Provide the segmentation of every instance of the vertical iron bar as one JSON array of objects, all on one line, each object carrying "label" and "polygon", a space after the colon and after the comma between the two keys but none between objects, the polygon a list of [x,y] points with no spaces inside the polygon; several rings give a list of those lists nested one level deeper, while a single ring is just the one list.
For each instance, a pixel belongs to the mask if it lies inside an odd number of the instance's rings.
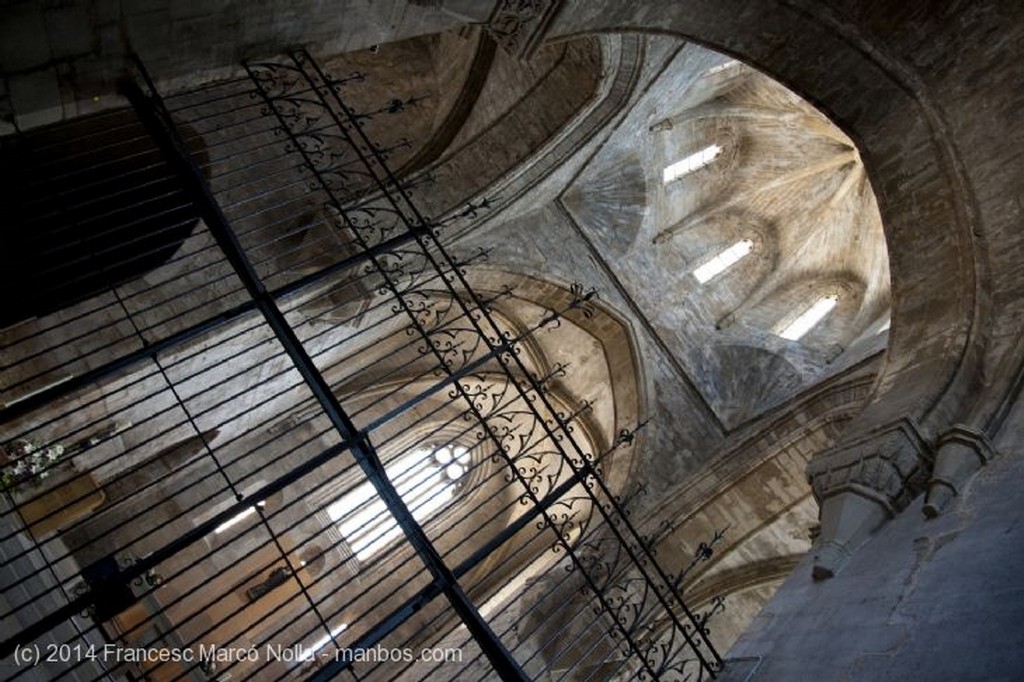
[{"label": "vertical iron bar", "polygon": [[[338,118],[338,114],[330,108],[324,100],[320,88],[312,77],[302,67],[304,63],[312,63],[322,83],[330,82],[319,69],[318,65],[307,56],[298,58],[294,52],[291,57],[298,67],[297,71],[310,83],[312,90],[321,100],[321,104],[330,116],[335,119],[339,130],[363,161],[384,196],[395,208],[402,220],[410,231],[427,223],[413,206],[418,222],[416,226],[412,225],[384,184],[373,171],[370,160],[366,160],[356,141],[352,139],[345,126]],[[553,529],[559,542],[577,567],[601,604],[606,613],[612,615],[615,627],[619,628],[636,657],[652,676],[656,675],[645,655],[628,631],[614,616],[614,611],[594,582],[573,549],[557,530],[557,525],[543,508],[541,514],[547,527]],[[509,372],[510,382],[531,407],[536,418],[576,475],[585,478],[600,479],[584,457],[582,467],[575,466],[557,443],[557,437],[532,405],[527,393]],[[401,308],[409,315],[412,324],[426,341],[428,346],[440,362],[442,368],[451,373],[438,349],[429,341],[429,336],[416,316],[408,308],[398,291],[397,285],[375,258],[374,264],[385,280],[389,289],[397,296]],[[504,453],[500,439],[477,408],[460,382],[456,381],[454,385],[457,392],[468,402],[470,411],[474,414],[483,431],[494,444],[497,452]],[[501,357],[501,351],[505,350],[509,355],[516,357],[514,350],[510,348],[495,324],[483,309],[482,305],[478,306],[495,331],[497,340],[495,344],[487,343],[488,347],[498,351],[498,361],[509,371]],[[328,87],[350,124],[361,136],[372,154],[376,155],[376,148],[366,137],[351,111],[342,103],[337,93]],[[516,466],[509,460],[508,465],[513,475],[523,486],[526,494],[535,506],[539,504],[539,500],[526,479]],[[310,161],[310,166],[325,192],[330,196],[348,223],[350,220],[341,203],[332,194],[329,187]],[[472,318],[472,313],[456,292],[449,290],[455,300],[486,343],[488,337]],[[426,257],[436,269],[441,269],[428,250],[428,244],[424,241],[431,238],[417,235],[416,240]],[[258,83],[258,79],[253,78],[262,96],[267,100],[270,110],[279,116],[278,111]],[[531,378],[531,384],[539,399],[547,403],[543,392]],[[700,653],[687,632],[683,631],[685,637],[700,658]],[[378,156],[377,161],[384,167],[384,171],[393,182],[398,183]],[[291,137],[292,133],[283,119],[282,126],[287,134]],[[593,501],[605,516],[607,515],[598,499]],[[301,152],[302,146],[293,138],[293,143]],[[524,373],[529,376],[528,369],[522,366]],[[613,523],[609,522],[609,526],[617,533]],[[357,237],[364,246],[363,238]],[[566,426],[559,421],[564,431]],[[668,610],[670,616],[674,618],[674,614]],[[403,194],[405,201],[412,204]],[[435,245],[437,240],[431,240]],[[457,277],[461,278],[460,274],[456,273]],[[626,551],[630,552],[629,548],[625,547]],[[589,490],[588,486],[583,486]]]},{"label": "vertical iron bar", "polygon": [[[416,224],[423,226],[426,222],[380,155],[378,150],[355,118],[316,61],[304,49],[290,53],[291,58],[323,102],[322,87],[327,90],[386,176],[383,180],[377,177],[369,161],[363,161],[384,195],[411,229]],[[633,527],[616,499],[600,476],[594,475],[596,483],[606,497],[617,518],[649,561],[694,628],[693,636],[678,620],[676,614],[659,590],[654,590],[655,597],[664,604],[667,612],[687,641],[703,667],[714,678],[714,664],[721,664],[721,656],[703,633],[701,625],[682,599],[672,582],[654,559],[639,534]],[[586,456],[574,439],[569,439],[582,461],[582,466],[576,465],[564,450],[554,432],[540,414],[536,414],[540,424],[552,440],[574,472],[590,473]],[[564,432],[567,427],[516,353],[510,353],[512,362],[516,364],[530,386]],[[599,509],[636,568],[648,583],[653,584],[642,563],[599,500],[595,500]],[[428,231],[415,239],[434,268],[441,268],[427,248],[431,245],[436,248],[444,260],[450,263],[451,258],[435,236]],[[456,267],[452,272],[483,317],[500,339],[499,329],[460,271]],[[445,281],[455,301],[462,307],[470,322],[485,341],[488,336],[472,316],[466,304],[449,283]],[[388,188],[387,183],[392,184],[404,204],[413,214],[412,222],[405,215]],[[519,382],[513,379],[512,383],[535,413],[536,408]],[[303,68],[304,63],[311,64],[323,86],[318,86]],[[714,661],[708,662],[694,637],[700,638],[700,643],[708,647]],[[327,112],[337,120],[337,114],[324,102]],[[353,149],[362,157],[357,145],[353,140]],[[570,556],[574,556],[571,548],[567,547]],[[345,133],[342,122],[338,121],[339,126]],[[499,357],[499,361],[505,366],[505,361]]]},{"label": "vertical iron bar", "polygon": [[476,609],[421,527],[415,520],[385,472],[383,464],[369,440],[369,434],[360,432],[351,421],[272,298],[262,284],[201,175],[181,147],[171,122],[161,115],[159,104],[145,95],[135,82],[127,81],[121,86],[143,123],[185,185],[205,223],[263,316],[329,419],[344,439],[353,441],[352,453],[413,547],[459,616],[470,631],[500,677],[508,682],[525,682],[528,678]]}]

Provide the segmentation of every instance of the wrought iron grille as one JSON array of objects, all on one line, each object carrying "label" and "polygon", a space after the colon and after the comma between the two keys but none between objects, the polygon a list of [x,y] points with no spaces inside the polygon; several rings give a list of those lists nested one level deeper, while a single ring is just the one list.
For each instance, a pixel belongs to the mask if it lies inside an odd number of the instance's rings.
[{"label": "wrought iron grille", "polygon": [[376,120],[402,112],[408,103],[396,99],[360,112],[342,100],[351,87],[371,88],[362,74],[330,75],[302,50],[272,62],[246,64],[244,77],[161,98],[148,80],[123,86],[133,107],[6,141],[4,155],[20,227],[11,243],[24,260],[14,271],[27,296],[4,311],[2,434],[4,466],[0,544],[3,560],[3,669],[5,679],[492,679],[704,679],[722,664],[707,638],[707,616],[690,613],[679,594],[679,581],[662,570],[600,471],[636,434],[624,431],[612,447],[595,453],[584,431],[588,404],[575,404],[560,388],[567,368],[543,365],[530,354],[532,334],[592,314],[594,292],[579,286],[525,328],[508,325],[498,312],[511,288],[486,297],[475,292],[466,274],[483,255],[457,260],[442,243],[444,225],[486,207],[470,203],[441,221],[424,217],[388,165],[390,149],[372,141]]}]

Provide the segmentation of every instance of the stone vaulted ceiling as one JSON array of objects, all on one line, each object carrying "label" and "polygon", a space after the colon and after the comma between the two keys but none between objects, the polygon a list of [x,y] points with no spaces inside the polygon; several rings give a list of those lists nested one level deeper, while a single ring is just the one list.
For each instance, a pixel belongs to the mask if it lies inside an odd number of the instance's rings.
[{"label": "stone vaulted ceiling", "polygon": [[[494,229],[473,236],[497,251],[495,268],[472,267],[467,276],[479,290],[498,295],[517,278],[524,294],[498,308],[513,327],[525,327],[568,294],[566,271],[576,278],[584,249],[568,238],[555,206],[565,211],[618,280],[631,305],[610,307],[544,337],[531,350],[538,366],[570,366],[563,391],[567,408],[578,400],[590,400],[587,424],[593,451],[604,451],[618,434],[650,416],[653,423],[628,456],[606,461],[616,490],[655,489],[649,515],[667,521],[689,520],[690,535],[670,532],[658,549],[671,570],[687,565],[695,545],[725,527],[731,530],[712,560],[686,584],[697,607],[724,593],[738,601],[718,642],[732,641],[808,547],[816,506],[802,472],[810,456],[833,440],[849,416],[828,415],[812,428],[806,415],[775,428],[782,436],[762,452],[746,441],[722,443],[705,436],[738,433],[778,406],[883,348],[889,307],[888,258],[875,199],[854,143],[809,104],[757,71],[712,52],[671,38],[585,37],[543,45],[525,63],[503,52],[480,29],[463,29],[326,58],[336,74],[367,73],[376,85],[357,104],[378,115],[367,123],[375,137],[400,140],[386,152],[398,175],[413,181],[419,204],[435,217],[451,212],[473,197],[495,197]],[[656,334],[711,410],[703,413],[686,402],[678,376],[665,380],[637,328]],[[835,310],[798,340],[782,338],[781,331],[815,301],[836,296]],[[694,271],[737,243],[749,243],[750,252],[715,277],[699,282]],[[305,234],[295,260],[320,268],[339,256]],[[544,192],[530,193],[546,174],[567,181],[554,204]],[[665,168],[711,149],[715,150],[676,179],[665,180]],[[602,140],[569,179],[565,172],[594,137]],[[363,400],[374,388],[368,383],[343,387],[346,399]],[[743,462],[730,477],[711,467],[729,459]],[[416,109],[416,117],[389,117],[391,109]],[[518,191],[507,191],[508,179],[524,178]],[[473,240],[452,240],[467,253]],[[849,402],[857,409],[864,397],[860,391]],[[319,323],[337,326],[341,321],[323,316]],[[354,324],[368,324],[361,311]]]},{"label": "stone vaulted ceiling", "polygon": [[[641,102],[561,198],[580,226],[591,235],[648,319],[687,369],[708,404],[728,427],[743,423],[844,366],[881,347],[889,305],[888,259],[878,209],[855,145],[842,132],[806,102],[756,70],[701,48],[686,46],[660,78],[668,83]],[[782,330],[819,298],[837,295],[836,309],[797,341],[780,337]],[[695,269],[740,240],[751,241],[751,253],[703,284],[692,275]],[[713,145],[718,147],[714,159],[680,178],[664,182],[664,168]]]}]

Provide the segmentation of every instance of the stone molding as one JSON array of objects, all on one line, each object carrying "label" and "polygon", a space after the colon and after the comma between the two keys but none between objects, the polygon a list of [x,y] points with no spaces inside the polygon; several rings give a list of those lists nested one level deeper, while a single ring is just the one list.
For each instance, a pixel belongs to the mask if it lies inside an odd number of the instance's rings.
[{"label": "stone molding", "polygon": [[522,59],[529,59],[542,40],[549,24],[560,4],[560,0],[500,0],[485,28],[495,42],[510,55]]},{"label": "stone molding", "polygon": [[903,417],[875,427],[858,438],[843,442],[812,459],[807,468],[807,475],[820,506],[821,534],[816,543],[812,575],[815,580],[830,579],[846,564],[854,551],[868,539],[875,530],[908,505],[924,488],[932,468],[932,452],[913,418]]},{"label": "stone molding", "polygon": [[599,90],[594,101],[585,107],[558,133],[516,166],[508,171],[502,179],[482,189],[475,196],[488,198],[491,203],[490,209],[453,227],[448,238],[453,245],[492,220],[529,193],[584,148],[630,105],[644,66],[645,50],[644,40],[639,36],[623,35],[613,37],[601,36],[603,73]]},{"label": "stone molding", "polygon": [[995,453],[994,448],[985,433],[975,428],[961,424],[956,424],[940,437],[936,446],[936,450],[940,450],[948,444],[955,444],[967,446],[973,450],[983,463],[987,463]]},{"label": "stone molding", "polygon": [[936,446],[935,462],[928,485],[928,491],[922,511],[928,519],[937,517],[953,497],[958,496],[981,467],[988,463],[994,454],[994,449],[984,432],[962,424],[956,424],[940,437]]},{"label": "stone molding", "polygon": [[807,468],[808,479],[819,503],[842,492],[851,492],[880,503],[890,516],[905,508],[915,496],[924,490],[932,466],[933,454],[913,418],[905,417],[877,427],[855,440],[843,442],[813,458]]}]

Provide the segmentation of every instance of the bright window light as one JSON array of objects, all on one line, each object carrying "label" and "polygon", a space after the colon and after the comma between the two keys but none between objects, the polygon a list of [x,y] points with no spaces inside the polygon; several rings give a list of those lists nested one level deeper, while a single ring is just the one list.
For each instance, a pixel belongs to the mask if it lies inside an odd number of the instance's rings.
[{"label": "bright window light", "polygon": [[265,501],[259,501],[256,506],[251,506],[218,526],[214,528],[214,533],[219,534],[237,525],[247,518],[255,514],[257,505],[261,508],[265,506]]},{"label": "bright window light", "polygon": [[702,285],[730,267],[752,251],[753,243],[750,239],[744,239],[735,243],[693,271],[694,276]]},{"label": "bright window light", "polygon": [[304,653],[308,658],[312,658],[317,652],[328,644],[331,640],[333,638],[347,629],[348,625],[347,623],[340,623],[339,625],[331,629],[329,635],[325,635],[317,640],[309,647],[305,649]]},{"label": "bright window light", "polygon": [[790,340],[798,340],[818,324],[838,303],[838,295],[829,295],[819,299],[810,307],[785,328],[779,335]]},{"label": "bright window light", "polygon": [[[397,490],[417,521],[425,522],[453,498],[456,485],[469,468],[470,460],[468,449],[460,446],[444,446],[437,448],[418,448],[392,462],[385,468]],[[327,513],[336,524],[357,560],[364,561],[400,536],[402,531],[371,483],[365,482],[355,487],[327,508]]]},{"label": "bright window light", "polygon": [[674,180],[707,166],[718,156],[721,151],[721,147],[716,144],[713,144],[695,153],[688,156],[681,160],[666,167],[663,172],[663,182],[666,184]]}]

